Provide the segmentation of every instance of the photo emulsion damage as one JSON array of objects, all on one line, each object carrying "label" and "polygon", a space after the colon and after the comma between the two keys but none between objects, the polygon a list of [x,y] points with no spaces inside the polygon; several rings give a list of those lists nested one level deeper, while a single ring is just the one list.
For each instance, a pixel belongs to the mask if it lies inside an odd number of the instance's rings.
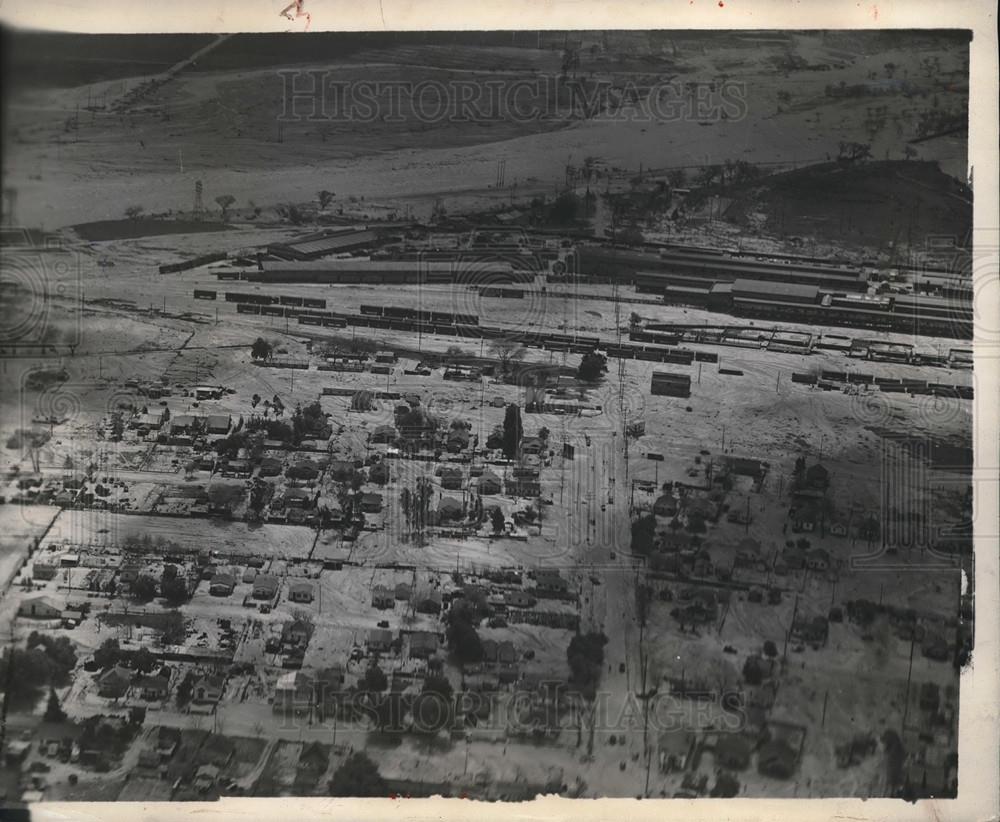
[{"label": "photo emulsion damage", "polygon": [[319,32],[321,7],[297,1],[280,12],[287,34],[92,35],[5,30],[0,459],[0,796],[5,804],[63,801],[201,801],[224,797],[449,797],[517,801],[548,793],[580,798],[942,798],[958,791],[960,675],[974,651],[974,536],[998,529],[975,515],[973,442],[973,329],[996,319],[996,239],[975,237],[968,151],[970,32],[953,30]]}]

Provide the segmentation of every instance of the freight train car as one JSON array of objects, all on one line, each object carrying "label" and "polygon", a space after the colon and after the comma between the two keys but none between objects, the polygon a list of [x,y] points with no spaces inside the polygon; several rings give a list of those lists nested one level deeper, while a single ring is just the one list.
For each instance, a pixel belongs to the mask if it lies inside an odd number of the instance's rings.
[{"label": "freight train car", "polygon": [[213,290],[194,289],[193,296],[195,299],[212,300],[217,300],[217,292]]}]

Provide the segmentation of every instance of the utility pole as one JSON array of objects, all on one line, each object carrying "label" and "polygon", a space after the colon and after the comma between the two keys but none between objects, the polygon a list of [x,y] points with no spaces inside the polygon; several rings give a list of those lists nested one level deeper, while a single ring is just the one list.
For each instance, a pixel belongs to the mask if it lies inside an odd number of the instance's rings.
[{"label": "utility pole", "polygon": [[782,656],[782,666],[785,666],[787,659],[787,648],[792,629],[795,623],[799,601],[799,596],[796,594],[792,617],[791,624],[786,634]]},{"label": "utility pole", "polygon": [[909,698],[911,682],[915,640],[915,631],[911,631],[911,645],[909,657],[909,662],[906,689],[906,694],[904,702],[904,709],[901,726],[901,736],[905,731],[909,708]]}]

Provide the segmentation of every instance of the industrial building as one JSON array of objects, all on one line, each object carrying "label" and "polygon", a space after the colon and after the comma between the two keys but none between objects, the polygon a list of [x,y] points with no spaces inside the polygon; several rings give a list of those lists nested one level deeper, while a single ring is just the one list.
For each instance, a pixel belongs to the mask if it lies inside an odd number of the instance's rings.
[{"label": "industrial building", "polygon": [[529,270],[517,270],[508,262],[483,262],[472,265],[461,260],[445,261],[373,261],[365,259],[337,259],[333,260],[277,261],[264,261],[260,269],[249,269],[244,273],[247,280],[253,282],[291,283],[394,284],[448,283],[483,284],[531,282],[535,273]]},{"label": "industrial building", "polygon": [[654,372],[651,379],[651,395],[670,396],[685,398],[689,397],[691,393],[690,389],[691,381],[690,376],[669,372]]},{"label": "industrial building", "polygon": [[267,253],[285,260],[294,260],[298,261],[313,260],[329,255],[354,251],[371,247],[378,242],[378,234],[372,230],[340,229],[306,237],[292,242],[267,245]]}]

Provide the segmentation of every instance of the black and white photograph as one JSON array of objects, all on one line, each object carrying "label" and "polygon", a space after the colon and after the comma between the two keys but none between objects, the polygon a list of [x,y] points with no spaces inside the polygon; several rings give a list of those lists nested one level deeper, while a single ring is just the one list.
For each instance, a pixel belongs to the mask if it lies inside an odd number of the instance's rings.
[{"label": "black and white photograph", "polygon": [[709,27],[592,27],[470,28],[434,17],[431,30],[393,29],[392,3],[366,5],[370,30],[342,28],[343,3],[247,2],[254,30],[231,28],[222,3],[178,3],[170,31],[133,30],[126,3],[4,4],[0,319],[0,806],[41,812],[52,802],[197,803],[240,798],[443,798],[522,803],[541,797],[632,800],[881,799],[909,803],[953,799],[984,788],[970,768],[995,762],[996,750],[966,756],[966,728],[977,725],[965,673],[996,677],[996,427],[1000,233],[973,222],[980,196],[996,197],[995,163],[977,166],[970,151],[973,27],[879,27],[879,9],[866,10],[868,28],[727,26],[727,0]]}]

